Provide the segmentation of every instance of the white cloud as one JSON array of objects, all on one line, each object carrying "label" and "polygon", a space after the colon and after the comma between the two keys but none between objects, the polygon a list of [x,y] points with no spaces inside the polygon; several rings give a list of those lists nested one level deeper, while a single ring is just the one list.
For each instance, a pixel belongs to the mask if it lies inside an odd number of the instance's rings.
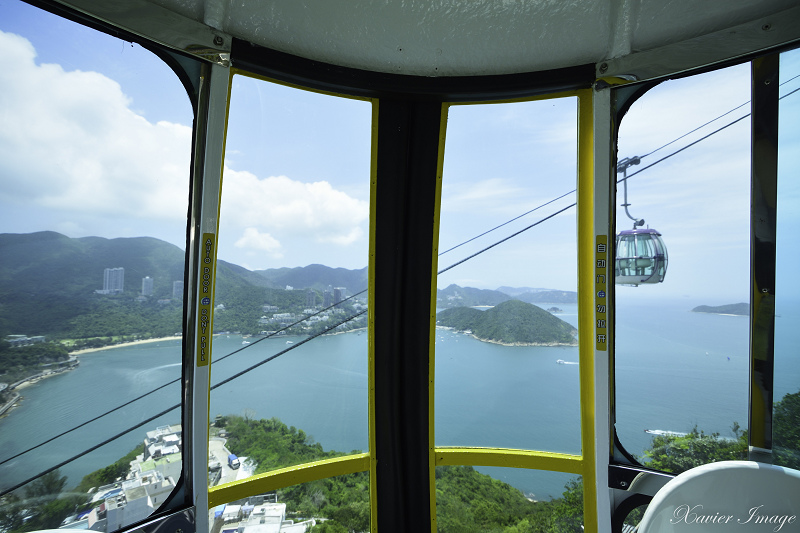
[{"label": "white cloud", "polygon": [[260,233],[256,227],[249,227],[244,230],[241,238],[234,243],[236,247],[268,252],[273,257],[278,258],[282,257],[281,251],[281,243],[268,233]]},{"label": "white cloud", "polygon": [[[190,165],[191,127],[165,122],[151,123],[130,109],[131,102],[118,83],[97,72],[67,71],[57,64],[36,64],[36,52],[29,41],[17,35],[0,31],[0,135],[0,174],[4,182],[0,199],[62,213],[65,219],[78,216],[85,220],[88,215],[103,217],[113,216],[116,224],[127,225],[129,219],[168,220],[185,221]],[[88,233],[101,235],[106,224],[98,219]],[[62,222],[63,227],[78,227],[67,220]]]},{"label": "white cloud", "polygon": [[303,237],[319,243],[330,243],[340,245],[349,245],[358,241],[365,235],[361,225],[367,221],[369,214],[368,204],[332,187],[330,183],[323,181],[309,183],[293,180],[285,176],[275,176],[260,178],[250,172],[233,170],[227,167],[224,172],[221,221],[227,226],[251,228],[255,231],[266,233],[283,241]]}]

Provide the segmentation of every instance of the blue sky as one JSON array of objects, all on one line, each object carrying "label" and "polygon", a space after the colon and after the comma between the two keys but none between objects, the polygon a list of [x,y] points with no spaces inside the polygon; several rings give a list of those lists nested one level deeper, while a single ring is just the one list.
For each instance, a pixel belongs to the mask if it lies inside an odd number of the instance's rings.
[{"label": "blue sky", "polygon": [[[109,238],[148,235],[184,246],[192,117],[190,103],[178,79],[160,60],[140,47],[88,30],[19,2],[0,0],[0,62],[0,208],[3,232],[59,231],[72,237],[98,235]],[[237,75],[233,82],[223,195],[219,258],[253,269],[303,266],[316,263],[358,269],[367,263],[371,103],[295,90]],[[749,281],[749,119],[631,178],[628,190],[632,213],[663,233],[671,257],[666,283],[655,287],[619,288],[621,297],[706,298],[710,304],[746,301]],[[440,249],[447,249],[576,188],[576,102],[574,98],[520,103],[450,107],[445,152]],[[620,129],[619,157],[642,156],[749,99],[749,67],[740,66],[687,79],[665,82],[634,104]],[[573,208],[441,276],[439,287],[454,283],[484,288],[511,286],[575,290],[575,212]],[[788,239],[800,227],[800,190],[792,171],[800,164],[798,130],[799,94],[782,101],[780,219],[778,233]],[[575,201],[569,196],[439,258],[443,268]],[[746,107],[643,159],[639,168],[653,162],[746,112]],[[783,246],[778,260],[782,286],[795,292],[796,249]],[[796,52],[783,57],[783,81],[800,73],[800,58]],[[631,224],[618,209],[618,228]],[[799,87],[800,80],[792,80],[782,92]]]}]

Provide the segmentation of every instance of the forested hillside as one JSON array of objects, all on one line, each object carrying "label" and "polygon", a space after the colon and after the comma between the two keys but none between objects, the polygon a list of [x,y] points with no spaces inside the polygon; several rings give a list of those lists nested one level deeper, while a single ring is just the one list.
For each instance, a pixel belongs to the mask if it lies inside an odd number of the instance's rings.
[{"label": "forested hillside", "polygon": [[575,335],[578,331],[571,325],[534,305],[516,300],[509,300],[485,311],[465,307],[442,310],[437,316],[437,324],[461,331],[471,331],[474,336],[481,340],[510,344],[541,345],[564,344],[571,345],[578,344]]},{"label": "forested hillside", "polygon": [[483,289],[478,289],[470,287],[462,287],[452,284],[446,288],[437,290],[437,307],[444,308],[478,306],[493,306],[511,299],[508,294],[499,291]]},{"label": "forested hillside", "polygon": [[[49,340],[128,336],[155,337],[172,335],[182,330],[182,303],[180,298],[173,298],[173,281],[184,279],[185,259],[183,250],[171,244],[149,237],[109,239],[94,237],[73,239],[55,232],[39,232],[30,234],[0,234],[0,338],[10,334],[43,335]],[[339,282],[349,277],[354,281],[346,283],[361,290],[366,287],[366,270],[334,269],[320,265],[291,269],[295,290],[287,291],[284,284],[274,283],[269,277],[220,260],[217,264],[215,303],[225,306],[215,317],[215,329],[257,333],[265,328],[258,323],[265,305],[276,306],[282,313],[299,313],[307,306],[306,289],[310,287],[340,286]],[[123,294],[96,294],[96,290],[103,289],[104,269],[119,267],[125,268]],[[142,279],[147,276],[153,278],[153,294],[141,299]],[[317,305],[323,303],[322,289],[315,289]]]},{"label": "forested hillside", "polygon": [[350,295],[358,293],[366,289],[368,284],[367,273],[367,268],[352,270],[341,268],[332,268],[318,264],[314,264],[304,267],[271,269],[263,270],[257,270],[253,272],[269,282],[270,286],[282,289],[289,285],[295,288],[312,288],[322,292],[329,287],[345,287]]}]

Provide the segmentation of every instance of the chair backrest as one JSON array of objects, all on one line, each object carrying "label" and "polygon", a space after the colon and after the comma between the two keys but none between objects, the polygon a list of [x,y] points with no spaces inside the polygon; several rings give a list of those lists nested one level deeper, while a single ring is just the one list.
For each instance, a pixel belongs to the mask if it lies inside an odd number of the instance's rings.
[{"label": "chair backrest", "polygon": [[639,533],[700,533],[728,531],[738,533],[800,533],[800,472],[792,469],[748,461],[722,461],[701,466],[687,471],[675,477],[660,489],[649,505],[639,526]]}]

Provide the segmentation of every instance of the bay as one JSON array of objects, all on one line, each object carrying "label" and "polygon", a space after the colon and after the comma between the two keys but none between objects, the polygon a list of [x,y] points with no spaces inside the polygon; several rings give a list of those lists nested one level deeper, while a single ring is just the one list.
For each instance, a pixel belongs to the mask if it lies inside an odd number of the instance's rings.
[{"label": "bay", "polygon": [[[748,318],[692,313],[688,310],[704,302],[680,302],[622,303],[617,305],[616,425],[620,440],[630,453],[640,455],[653,439],[645,430],[689,431],[694,427],[728,436],[733,422],[746,426]],[[437,446],[486,446],[580,453],[578,366],[556,362],[578,362],[577,347],[510,347],[481,342],[467,335],[440,329],[436,330],[435,439]],[[213,384],[288,348],[294,349],[211,392],[210,416],[232,414],[260,418],[276,418],[309,434],[327,450],[364,450],[368,448],[367,349],[366,331],[320,337],[295,348],[302,338],[283,337],[259,342],[236,335],[221,335],[214,338]],[[24,402],[0,422],[0,461],[180,376],[180,341],[174,340],[110,349],[81,355],[79,368],[23,389]],[[119,411],[21,457],[0,465],[0,487],[7,487],[69,457],[180,401],[179,385],[173,384]],[[112,462],[143,441],[145,432],[159,425],[180,422],[180,412],[176,410],[60,469],[74,487],[84,474]],[[800,365],[791,347],[796,346],[798,334],[789,326],[798,322],[794,306],[786,306],[777,320],[776,356],[781,372],[776,378],[776,399],[800,387]],[[569,475],[513,469],[479,467],[483,471],[541,499],[560,495]],[[562,319],[577,325],[576,306],[559,304]]]}]

